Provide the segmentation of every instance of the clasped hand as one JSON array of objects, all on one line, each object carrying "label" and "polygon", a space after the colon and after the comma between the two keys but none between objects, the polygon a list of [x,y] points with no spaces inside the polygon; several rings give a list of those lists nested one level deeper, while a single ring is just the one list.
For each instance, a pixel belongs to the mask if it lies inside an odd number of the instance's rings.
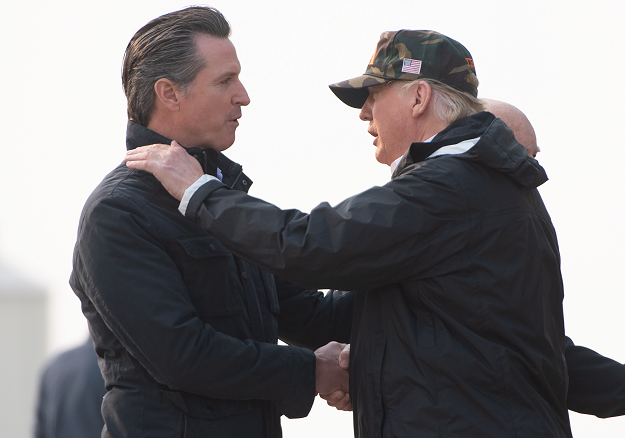
[{"label": "clasped hand", "polygon": [[326,345],[320,348],[315,351],[316,359],[316,390],[320,397],[327,401],[328,405],[335,407],[339,410],[350,411],[352,410],[349,394],[349,361],[350,345],[332,341]]}]

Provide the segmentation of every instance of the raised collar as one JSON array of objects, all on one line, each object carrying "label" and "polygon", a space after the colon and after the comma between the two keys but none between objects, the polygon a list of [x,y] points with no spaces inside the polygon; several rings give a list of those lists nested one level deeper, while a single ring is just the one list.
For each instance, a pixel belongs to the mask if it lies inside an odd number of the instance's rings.
[{"label": "raised collar", "polygon": [[[189,148],[184,147],[188,153],[196,158],[202,167],[204,172],[217,177],[216,169],[218,168],[222,171],[223,177],[222,181],[231,188],[247,192],[253,182],[242,171],[242,167],[229,159],[223,154],[211,149]],[[145,127],[137,124],[129,120],[127,124],[126,143],[127,150],[131,150],[139,147],[157,143],[164,144],[170,144],[172,140]]]},{"label": "raised collar", "polygon": [[129,120],[127,124],[126,141],[126,147],[128,151],[139,147],[157,143],[164,144],[169,144],[173,141],[143,126],[137,124]]},{"label": "raised collar", "polygon": [[[525,149],[514,137],[513,133],[505,123],[488,112],[481,112],[476,114],[460,119],[451,124],[437,135],[431,143],[413,143],[395,170],[393,178],[399,176],[410,166],[425,160],[435,159],[439,156],[452,156],[463,159],[504,174],[527,188],[536,188],[548,180],[546,172],[534,158],[528,157]],[[451,145],[464,146],[445,150],[441,149]],[[431,155],[440,150],[442,154]]]},{"label": "raised collar", "polygon": [[439,149],[445,146],[456,144],[468,139],[478,137],[485,132],[494,120],[495,116],[488,112],[481,112],[458,120],[452,123],[433,138],[431,142],[420,142],[412,143],[391,176],[394,178],[399,175],[409,165],[423,161]]}]

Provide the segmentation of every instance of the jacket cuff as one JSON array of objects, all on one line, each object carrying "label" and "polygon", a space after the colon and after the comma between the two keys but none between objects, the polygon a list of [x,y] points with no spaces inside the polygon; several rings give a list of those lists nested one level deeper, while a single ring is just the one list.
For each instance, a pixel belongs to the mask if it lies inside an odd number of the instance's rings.
[{"label": "jacket cuff", "polygon": [[224,187],[228,187],[217,179],[212,179],[199,187],[192,195],[188,202],[188,204],[184,213],[185,217],[189,218],[195,221],[199,210],[202,204],[209,195],[214,191],[218,189]]},{"label": "jacket cuff", "polygon": [[291,383],[286,395],[277,405],[279,412],[289,418],[302,418],[308,415],[313,405],[316,394],[316,384],[315,379],[316,357],[312,351],[304,348],[289,346],[293,363],[292,370]]},{"label": "jacket cuff", "polygon": [[190,186],[186,189],[180,202],[178,209],[184,217],[190,199],[197,189],[207,182],[215,178],[213,175],[203,174]]}]

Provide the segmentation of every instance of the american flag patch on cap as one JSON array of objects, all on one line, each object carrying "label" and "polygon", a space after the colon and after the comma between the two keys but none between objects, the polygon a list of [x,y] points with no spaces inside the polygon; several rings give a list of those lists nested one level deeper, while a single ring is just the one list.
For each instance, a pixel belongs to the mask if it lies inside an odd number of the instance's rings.
[{"label": "american flag patch on cap", "polygon": [[416,60],[405,58],[403,60],[402,72],[405,73],[420,74],[421,64],[423,63],[419,60]]}]

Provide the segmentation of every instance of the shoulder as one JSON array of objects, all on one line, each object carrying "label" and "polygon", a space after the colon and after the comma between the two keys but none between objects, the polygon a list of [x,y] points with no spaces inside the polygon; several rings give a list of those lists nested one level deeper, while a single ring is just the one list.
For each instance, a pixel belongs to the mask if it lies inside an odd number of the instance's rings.
[{"label": "shoulder", "polygon": [[84,206],[81,217],[81,222],[98,220],[111,215],[119,219],[119,216],[124,214],[145,215],[146,208],[150,208],[154,201],[167,204],[169,208],[177,207],[175,199],[170,196],[155,177],[147,172],[129,169],[123,163],[105,176],[89,197]]},{"label": "shoulder", "polygon": [[107,175],[94,190],[87,201],[87,205],[105,199],[115,199],[122,203],[125,200],[131,200],[134,202],[145,203],[152,197],[164,190],[162,186],[154,176],[146,172],[138,170],[130,169],[122,163]]},{"label": "shoulder", "polygon": [[462,188],[462,184],[461,180],[469,176],[472,172],[471,165],[465,160],[459,160],[454,155],[446,156],[442,156],[411,164],[405,168],[386,185],[397,190],[409,190],[413,192],[415,196],[423,195],[426,196],[433,191],[440,192],[449,192],[450,195],[456,195],[460,194]]}]

